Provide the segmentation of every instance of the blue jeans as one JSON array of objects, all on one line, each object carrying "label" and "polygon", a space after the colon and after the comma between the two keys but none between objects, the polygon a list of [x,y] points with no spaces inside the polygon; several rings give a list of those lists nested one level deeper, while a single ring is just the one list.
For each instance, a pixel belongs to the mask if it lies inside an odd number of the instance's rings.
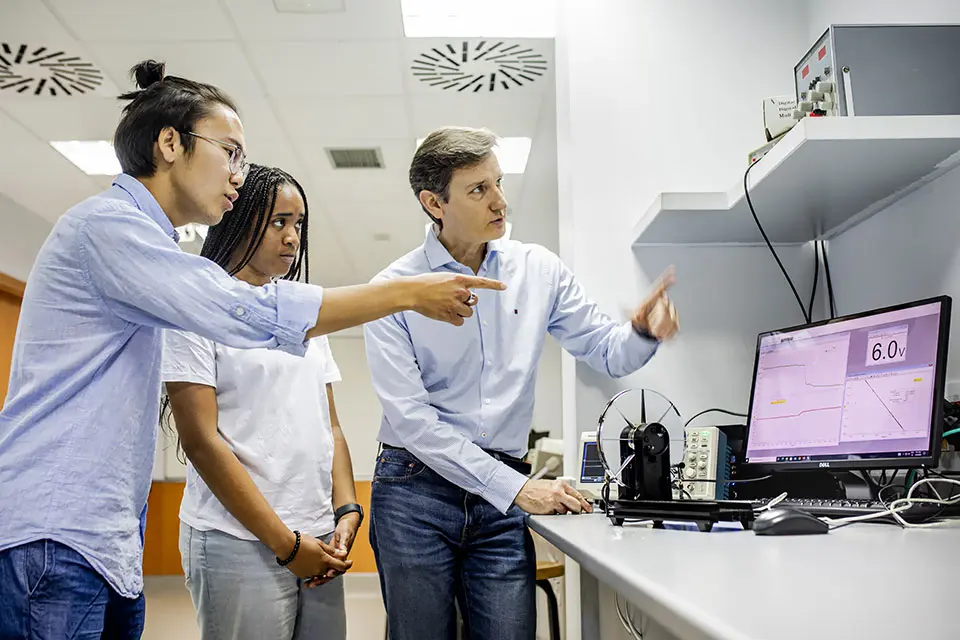
[{"label": "blue jeans", "polygon": [[455,597],[471,640],[534,640],[536,631],[535,558],[533,542],[526,525],[526,514],[514,505],[505,516],[484,499],[463,490],[439,476],[406,450],[385,449],[379,456],[372,485],[370,537],[379,571],[391,640],[442,640],[456,638]]},{"label": "blue jeans", "polygon": [[59,640],[68,638],[82,640],[117,639],[139,639],[143,631],[145,614],[145,602],[142,594],[136,599],[125,598],[116,593],[82,556],[71,548],[51,540],[41,540],[0,551],[0,640],[28,638],[32,640]]}]

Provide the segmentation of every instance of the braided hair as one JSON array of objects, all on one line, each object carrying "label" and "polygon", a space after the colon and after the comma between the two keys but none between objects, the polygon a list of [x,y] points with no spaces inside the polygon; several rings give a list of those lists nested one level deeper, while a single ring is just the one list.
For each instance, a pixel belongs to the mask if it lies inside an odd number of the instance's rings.
[{"label": "braided hair", "polygon": [[[300,183],[288,173],[278,168],[251,164],[247,176],[231,211],[227,213],[217,225],[210,227],[201,250],[201,255],[216,263],[231,275],[235,275],[249,263],[260,246],[272,215],[280,188],[285,185],[292,185],[297,189],[304,203],[304,214],[301,224],[301,239],[298,255],[283,279],[309,282],[308,235],[308,208],[306,195]],[[164,394],[161,402],[160,421],[162,429],[169,435],[174,435],[174,430],[170,422],[172,412],[168,395]],[[177,435],[177,457],[182,463],[186,464],[186,458]],[[234,257],[242,251],[240,259]]]},{"label": "braided hair", "polygon": [[[298,255],[284,279],[295,280],[309,281],[308,239],[308,212],[307,199],[303,188],[290,174],[278,168],[251,164],[248,174],[231,211],[216,225],[210,228],[201,250],[201,255],[215,262],[231,275],[235,275],[247,265],[260,247],[280,189],[283,185],[292,185],[297,189],[304,203],[304,215],[301,225],[301,237]],[[235,255],[242,250],[240,259],[236,260]],[[246,242],[246,248],[240,249]]]}]

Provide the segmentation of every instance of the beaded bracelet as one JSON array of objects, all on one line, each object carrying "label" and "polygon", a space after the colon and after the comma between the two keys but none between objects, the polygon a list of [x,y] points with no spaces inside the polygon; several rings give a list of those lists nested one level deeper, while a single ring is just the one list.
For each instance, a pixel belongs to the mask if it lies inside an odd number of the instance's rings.
[{"label": "beaded bracelet", "polygon": [[276,560],[279,566],[286,566],[292,562],[295,558],[298,552],[301,542],[301,533],[297,530],[292,531],[296,536],[296,540],[295,545],[290,555],[284,560],[281,560],[278,556]]}]

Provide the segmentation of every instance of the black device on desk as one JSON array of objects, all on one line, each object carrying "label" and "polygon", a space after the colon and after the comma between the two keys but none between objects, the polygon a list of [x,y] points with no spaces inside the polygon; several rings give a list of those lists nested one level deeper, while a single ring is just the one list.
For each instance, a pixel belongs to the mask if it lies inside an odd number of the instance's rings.
[{"label": "black device on desk", "polygon": [[758,535],[791,535],[824,534],[829,531],[829,525],[819,518],[804,511],[790,508],[777,507],[763,512],[755,518],[753,525],[754,532]]},{"label": "black device on desk", "polygon": [[[904,469],[937,465],[939,458],[951,299],[943,296],[759,335],[758,339],[748,418],[742,472],[755,476],[778,471],[795,478],[802,487],[803,474],[790,471]],[[886,510],[879,500],[852,501],[839,494],[832,499],[790,491],[791,498],[778,506],[793,506],[815,515],[842,517]]]}]

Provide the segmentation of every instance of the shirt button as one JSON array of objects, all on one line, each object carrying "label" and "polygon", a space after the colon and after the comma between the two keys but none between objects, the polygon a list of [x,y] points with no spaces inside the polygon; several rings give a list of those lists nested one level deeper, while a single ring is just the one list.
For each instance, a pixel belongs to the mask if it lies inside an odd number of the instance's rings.
[{"label": "shirt button", "polygon": [[487,367],[488,366],[492,366],[492,361],[488,360],[486,362]]},{"label": "shirt button", "polygon": [[488,326],[488,321],[484,320],[483,322],[482,320],[482,325],[484,326]]},{"label": "shirt button", "polygon": [[482,432],[484,433],[481,433],[481,437],[486,438],[487,436],[486,432]]},{"label": "shirt button", "polygon": [[491,403],[491,400],[488,398],[484,400],[484,403],[488,405]]},{"label": "shirt button", "polygon": [[243,308],[237,308],[234,313],[237,317],[241,317],[243,316],[245,312]]}]

